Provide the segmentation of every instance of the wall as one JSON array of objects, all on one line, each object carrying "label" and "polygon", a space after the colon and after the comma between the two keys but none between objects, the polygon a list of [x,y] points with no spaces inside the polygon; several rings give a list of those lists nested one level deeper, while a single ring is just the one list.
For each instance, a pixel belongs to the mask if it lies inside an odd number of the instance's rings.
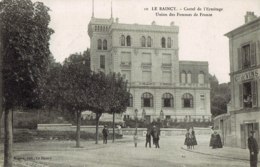
[{"label": "wall", "polygon": [[[46,131],[76,131],[76,126],[72,126],[71,124],[38,124],[38,126],[37,130]],[[165,128],[161,128],[161,136],[172,136],[181,135],[185,136],[186,130],[187,129],[183,129]],[[210,128],[198,128],[194,127],[194,128],[196,135],[206,134],[210,135],[212,132]],[[122,131],[123,135],[133,135],[136,129],[134,128],[122,128]],[[95,126],[81,126],[81,131],[87,131],[93,133],[97,132],[96,131]],[[141,136],[145,136],[147,128],[138,128],[138,135]],[[99,133],[101,133],[103,128],[103,126],[99,126]],[[120,133],[118,129],[116,127],[115,131],[116,133]],[[112,133],[112,128],[109,128],[110,133]]]}]

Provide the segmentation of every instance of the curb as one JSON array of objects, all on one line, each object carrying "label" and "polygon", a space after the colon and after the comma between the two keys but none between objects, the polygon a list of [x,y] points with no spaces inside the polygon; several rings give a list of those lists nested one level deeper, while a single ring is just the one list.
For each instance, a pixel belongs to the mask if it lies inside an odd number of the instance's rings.
[{"label": "curb", "polygon": [[[246,161],[248,162],[251,160],[242,158],[231,157],[218,155],[206,153],[201,152],[197,151],[195,151],[183,148],[182,146],[181,149],[186,151],[200,154],[205,155],[217,157],[228,159],[238,160],[242,161]],[[260,162],[259,160],[258,162]]]}]

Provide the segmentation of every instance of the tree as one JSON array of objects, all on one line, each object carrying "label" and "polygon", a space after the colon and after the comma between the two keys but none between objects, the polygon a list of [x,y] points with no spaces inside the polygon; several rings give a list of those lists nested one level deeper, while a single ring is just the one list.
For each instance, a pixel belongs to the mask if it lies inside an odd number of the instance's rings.
[{"label": "tree", "polygon": [[77,129],[76,130],[76,147],[80,147],[80,133],[81,117],[81,113],[84,111],[92,108],[94,102],[93,95],[94,90],[92,88],[91,73],[87,67],[86,69],[84,62],[74,62],[73,56],[74,57],[79,57],[82,55],[74,54],[64,61],[64,63],[60,78],[59,84],[59,88],[62,99],[61,103],[67,110],[73,112],[76,116]]},{"label": "tree", "polygon": [[126,111],[127,106],[129,101],[129,95],[130,97],[129,90],[127,90],[127,81],[124,81],[119,72],[118,74],[113,73],[109,75],[108,75],[110,82],[107,94],[108,95],[109,103],[109,113],[112,113],[113,115],[113,141],[114,143],[115,135],[115,115],[116,113],[119,114]]},{"label": "tree", "polygon": [[211,74],[209,80],[210,78],[211,92],[211,112],[213,116],[214,117],[222,114],[227,113],[227,105],[229,102],[231,98],[231,94],[229,85],[226,83],[219,84],[219,83],[215,75],[213,77]]},{"label": "tree", "polygon": [[13,138],[12,133],[12,114],[13,110],[19,107],[32,107],[32,104],[39,101],[39,83],[42,78],[42,74],[46,72],[48,62],[48,58],[50,54],[49,47],[49,43],[50,35],[54,32],[48,26],[50,19],[48,12],[49,8],[42,3],[37,2],[33,3],[29,0],[14,0],[10,1],[4,1],[0,5],[0,17],[2,41],[3,53],[3,86],[5,133],[4,150],[4,167],[11,167],[13,158],[12,149]]}]

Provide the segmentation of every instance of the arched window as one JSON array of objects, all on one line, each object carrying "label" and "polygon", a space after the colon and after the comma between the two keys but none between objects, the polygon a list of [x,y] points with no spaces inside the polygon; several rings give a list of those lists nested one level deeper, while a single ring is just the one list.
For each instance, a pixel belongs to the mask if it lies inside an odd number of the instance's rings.
[{"label": "arched window", "polygon": [[144,93],[143,93],[141,98],[142,102],[142,107],[153,107],[153,95],[150,93],[146,93],[148,92]]},{"label": "arched window", "polygon": [[185,93],[182,98],[183,108],[193,108],[193,96],[191,94],[187,93]]},{"label": "arched window", "polygon": [[105,40],[107,39],[103,40],[103,50],[107,50],[107,40]]},{"label": "arched window", "polygon": [[181,83],[186,83],[186,72],[184,71],[182,71],[181,76]]},{"label": "arched window", "polygon": [[141,46],[144,47],[146,46],[146,40],[144,36],[142,36],[141,41]]},{"label": "arched window", "polygon": [[147,47],[151,47],[152,43],[152,41],[150,36],[148,36],[147,39]]},{"label": "arched window", "polygon": [[125,36],[123,35],[121,35],[121,46],[125,46]]},{"label": "arched window", "polygon": [[166,41],[164,37],[161,39],[161,44],[162,48],[165,48],[166,46]]},{"label": "arched window", "polygon": [[131,37],[128,35],[126,38],[126,40],[127,46],[131,46]]},{"label": "arched window", "polygon": [[173,107],[173,95],[169,93],[165,93],[164,95],[163,93],[162,100],[162,107]]},{"label": "arched window", "polygon": [[98,39],[98,50],[101,50],[102,48],[102,40],[100,39]]},{"label": "arched window", "polygon": [[133,98],[132,94],[129,94],[128,106],[127,104],[128,107],[133,107]]},{"label": "arched window", "polygon": [[200,84],[204,84],[205,76],[204,78],[205,74],[204,76],[204,72],[201,71],[198,76],[198,83]]},{"label": "arched window", "polygon": [[191,73],[190,70],[187,74],[187,83],[191,83]]},{"label": "arched window", "polygon": [[167,39],[167,48],[171,48],[171,38],[169,36]]}]

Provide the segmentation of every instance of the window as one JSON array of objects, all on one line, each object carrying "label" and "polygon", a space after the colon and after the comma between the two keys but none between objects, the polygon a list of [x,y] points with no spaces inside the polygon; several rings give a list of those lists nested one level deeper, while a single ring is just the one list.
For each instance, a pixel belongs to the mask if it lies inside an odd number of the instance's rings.
[{"label": "window", "polygon": [[190,70],[187,74],[187,83],[191,83],[191,73]]},{"label": "window", "polygon": [[142,63],[145,64],[151,64],[152,60],[151,62],[151,54],[149,53],[142,53]]},{"label": "window", "polygon": [[240,85],[239,88],[240,103],[240,107],[249,108],[251,108],[257,106],[257,81],[250,81],[252,82],[247,82]]},{"label": "window", "polygon": [[129,36],[127,36],[126,39],[127,46],[131,46],[131,37]]},{"label": "window", "polygon": [[125,46],[125,36],[123,34],[121,37],[121,46]]},{"label": "window", "polygon": [[187,93],[185,93],[182,98],[183,106],[185,108],[192,108],[193,106],[193,96],[191,94]]},{"label": "window", "polygon": [[163,94],[162,101],[162,107],[173,107],[173,98],[172,94],[168,93],[164,93],[166,94]]},{"label": "window", "polygon": [[181,76],[181,83],[186,83],[186,72],[184,71],[182,71]]},{"label": "window", "polygon": [[128,106],[129,107],[133,107],[133,98],[132,94],[129,94],[129,99],[127,107]]},{"label": "window", "polygon": [[161,44],[162,48],[165,48],[166,46],[166,41],[164,37],[161,39]]},{"label": "window", "polygon": [[101,69],[105,69],[105,57],[106,56],[102,55],[100,57],[100,67]]},{"label": "window", "polygon": [[152,43],[151,37],[149,36],[148,35],[147,42],[147,47],[151,47]]},{"label": "window", "polygon": [[131,52],[121,52],[121,63],[126,65],[130,65],[131,61]]},{"label": "window", "polygon": [[203,71],[202,73],[201,71],[198,76],[198,83],[200,84],[204,84],[204,79],[205,81],[204,75]]},{"label": "window", "polygon": [[152,94],[148,93],[144,93],[144,95],[143,93],[141,98],[142,102],[142,107],[153,107],[153,98]]},{"label": "window", "polygon": [[122,75],[124,79],[128,81],[128,83],[131,82],[131,71],[129,70],[122,70]]},{"label": "window", "polygon": [[257,43],[253,42],[249,44],[247,44],[245,45],[240,48],[238,48],[238,69],[245,69],[256,65],[256,44]]},{"label": "window", "polygon": [[105,40],[107,39],[103,40],[103,50],[107,50],[107,40]]},{"label": "window", "polygon": [[167,39],[167,48],[171,48],[171,38],[169,36]]},{"label": "window", "polygon": [[100,39],[98,39],[98,50],[101,50],[102,48],[102,40]]},{"label": "window", "polygon": [[144,47],[146,46],[146,40],[144,36],[142,36],[141,41],[141,46]]}]

